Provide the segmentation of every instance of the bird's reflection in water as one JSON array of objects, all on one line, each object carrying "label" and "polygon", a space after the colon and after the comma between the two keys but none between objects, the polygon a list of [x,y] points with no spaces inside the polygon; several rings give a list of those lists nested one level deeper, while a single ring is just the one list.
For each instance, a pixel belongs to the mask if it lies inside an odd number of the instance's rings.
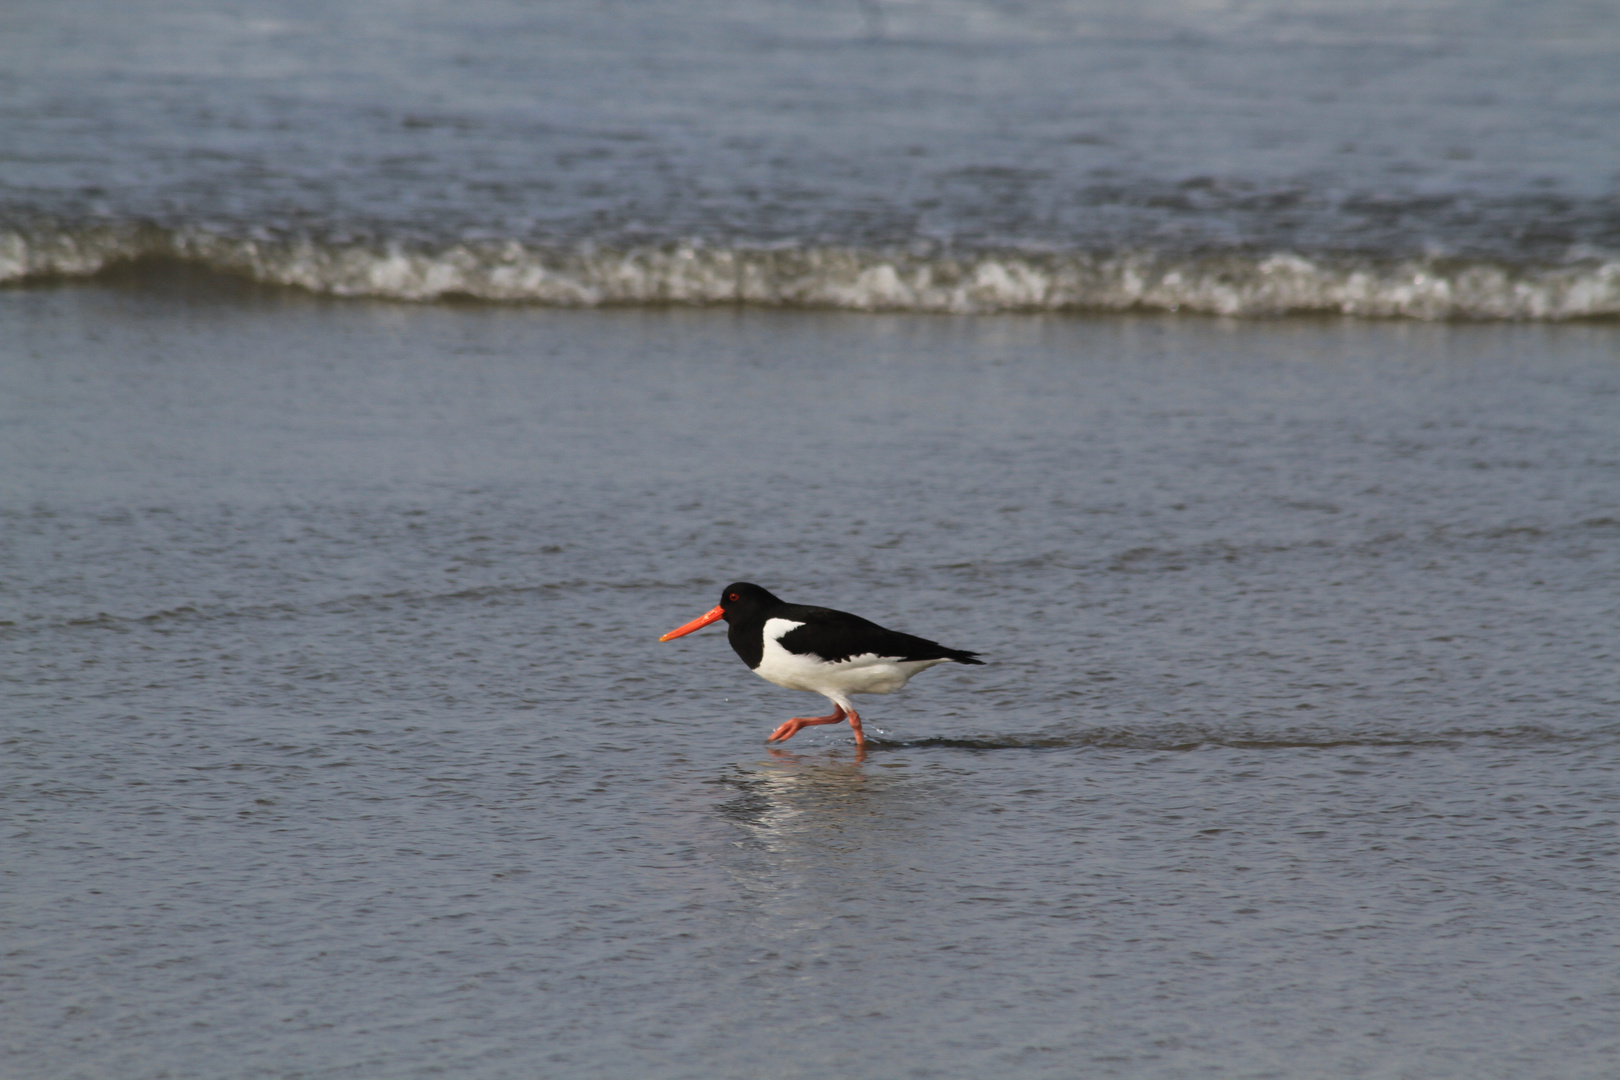
[{"label": "bird's reflection in water", "polygon": [[772,851],[794,841],[820,841],[853,829],[874,813],[872,784],[874,780],[864,765],[864,754],[835,756],[770,749],[770,758],[751,767],[743,766],[723,781],[742,793],[718,806],[720,813],[747,831],[754,840]]},{"label": "bird's reflection in water", "polygon": [[739,767],[721,782],[739,790],[715,809],[740,831],[725,862],[734,880],[757,907],[762,926],[773,936],[827,928],[836,920],[862,921],[885,895],[891,899],[922,886],[928,842],[926,820],[931,814],[930,786],[908,762],[872,763],[849,754],[833,755],[772,750],[768,759]]}]

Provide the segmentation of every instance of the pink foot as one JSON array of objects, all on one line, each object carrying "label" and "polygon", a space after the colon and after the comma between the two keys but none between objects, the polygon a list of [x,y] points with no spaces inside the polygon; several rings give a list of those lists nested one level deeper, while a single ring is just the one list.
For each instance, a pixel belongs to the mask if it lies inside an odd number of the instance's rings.
[{"label": "pink foot", "polygon": [[864,752],[866,744],[860,718],[853,709],[846,711],[842,706],[835,706],[835,712],[829,716],[812,718],[794,718],[784,722],[768,738],[767,742],[779,742],[786,741],[804,727],[837,723],[847,718],[853,731],[857,748]]},{"label": "pink foot", "polygon": [[[768,742],[786,741],[804,727],[836,723],[842,721],[846,715],[855,716],[852,712],[847,714],[843,708],[835,705],[835,712],[829,716],[812,718],[793,718],[781,724],[768,738]],[[859,743],[858,719],[856,728]]]}]

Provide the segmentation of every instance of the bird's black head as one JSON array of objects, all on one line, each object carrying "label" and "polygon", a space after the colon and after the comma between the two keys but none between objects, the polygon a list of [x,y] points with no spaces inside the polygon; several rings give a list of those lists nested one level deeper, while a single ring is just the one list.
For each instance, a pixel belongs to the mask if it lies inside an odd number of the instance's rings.
[{"label": "bird's black head", "polygon": [[697,618],[661,636],[659,641],[667,641],[684,636],[724,618],[730,627],[730,636],[745,632],[743,628],[762,625],[773,610],[782,606],[782,602],[767,590],[751,583],[738,582],[730,585],[722,592],[720,604]]},{"label": "bird's black head", "polygon": [[750,620],[766,610],[782,605],[782,601],[763,587],[748,582],[736,582],[726,587],[722,592],[719,605],[723,610],[725,620],[730,624]]}]

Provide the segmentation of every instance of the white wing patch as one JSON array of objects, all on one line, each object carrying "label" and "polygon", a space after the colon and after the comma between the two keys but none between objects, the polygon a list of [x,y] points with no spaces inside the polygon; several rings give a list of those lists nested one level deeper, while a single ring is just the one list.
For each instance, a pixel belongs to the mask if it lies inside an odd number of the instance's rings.
[{"label": "white wing patch", "polygon": [[819,693],[848,708],[847,695],[863,693],[887,694],[899,690],[916,673],[946,661],[942,659],[905,661],[869,653],[834,662],[828,662],[811,655],[792,653],[780,644],[780,638],[804,623],[774,617],[765,622],[762,660],[754,671],[764,679],[782,687]]}]

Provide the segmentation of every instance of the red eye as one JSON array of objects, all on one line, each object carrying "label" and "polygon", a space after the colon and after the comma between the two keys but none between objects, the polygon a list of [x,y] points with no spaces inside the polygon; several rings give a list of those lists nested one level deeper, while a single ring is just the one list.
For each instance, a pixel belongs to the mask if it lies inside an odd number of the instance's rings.
[{"label": "red eye", "polygon": [[734,602],[739,600],[739,594],[735,593],[730,593],[728,599]]}]

